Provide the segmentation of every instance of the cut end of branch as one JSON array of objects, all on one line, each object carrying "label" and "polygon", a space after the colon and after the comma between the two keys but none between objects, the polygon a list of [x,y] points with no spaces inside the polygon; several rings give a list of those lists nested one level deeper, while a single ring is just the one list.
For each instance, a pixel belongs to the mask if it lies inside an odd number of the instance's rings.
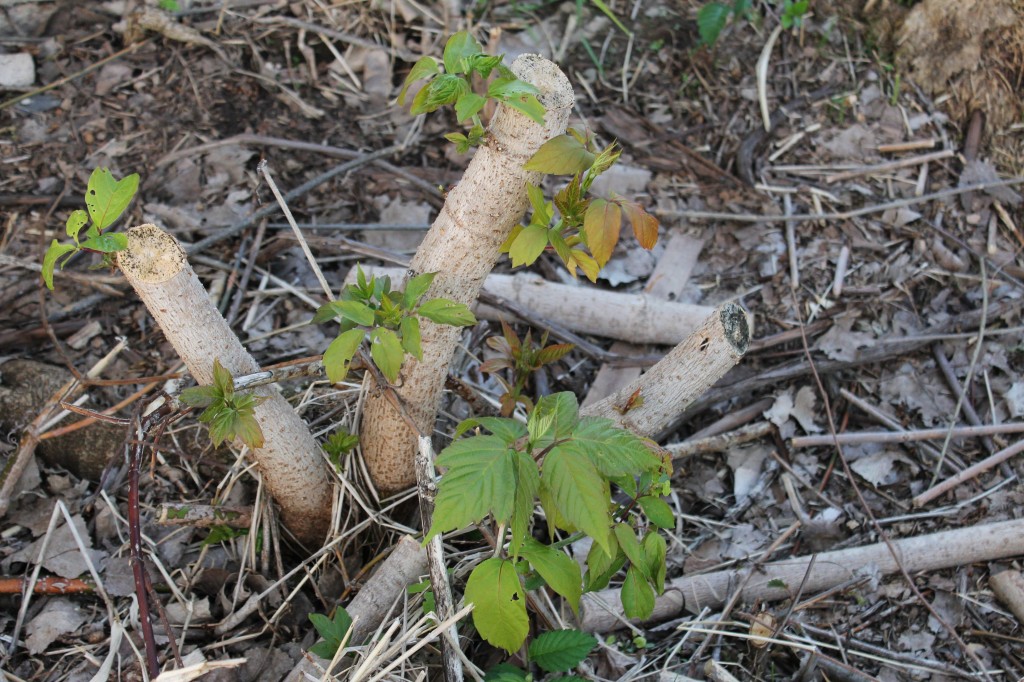
[{"label": "cut end of branch", "polygon": [[750,330],[746,313],[740,306],[730,303],[722,306],[719,314],[726,340],[732,345],[738,355],[744,355],[749,345]]},{"label": "cut end of branch", "polygon": [[187,264],[186,254],[176,239],[153,224],[142,224],[127,231],[128,245],[125,250],[117,253],[117,264],[128,278],[144,283],[161,283],[169,280],[180,272]]},{"label": "cut end of branch", "polygon": [[540,91],[536,98],[548,110],[571,109],[575,102],[575,96],[571,85],[567,77],[555,63],[540,55],[534,54],[523,54],[514,60],[511,69],[518,79],[534,85]]}]

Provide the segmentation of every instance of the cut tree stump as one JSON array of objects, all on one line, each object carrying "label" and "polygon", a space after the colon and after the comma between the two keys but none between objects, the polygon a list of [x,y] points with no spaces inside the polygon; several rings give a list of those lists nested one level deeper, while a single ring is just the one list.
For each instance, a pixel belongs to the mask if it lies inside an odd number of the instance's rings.
[{"label": "cut tree stump", "polygon": [[[680,296],[697,261],[704,242],[679,233],[671,236],[643,292],[645,296],[671,302]],[[586,407],[610,395],[639,378],[642,369],[638,367],[618,367],[602,364],[595,376],[588,393],[581,406]],[[643,352],[638,346],[640,335],[648,333],[645,324],[626,325],[636,332],[628,337],[632,342],[621,341],[612,345],[610,352],[620,356]],[[703,320],[712,310],[707,309],[699,319]],[[659,318],[654,324],[663,324]]]},{"label": "cut tree stump", "polygon": [[[151,223],[129,229],[127,249],[117,253],[118,265],[197,382],[202,385],[212,384],[215,359],[234,376],[256,373],[260,367],[244,348],[214,305],[192,268],[181,245],[171,236]],[[328,533],[332,512],[333,488],[322,450],[303,421],[274,385],[255,388],[253,393],[266,399],[255,408],[255,417],[263,432],[264,446],[253,450],[252,454],[269,492],[281,508],[281,516],[286,528],[303,543],[319,546]]]}]

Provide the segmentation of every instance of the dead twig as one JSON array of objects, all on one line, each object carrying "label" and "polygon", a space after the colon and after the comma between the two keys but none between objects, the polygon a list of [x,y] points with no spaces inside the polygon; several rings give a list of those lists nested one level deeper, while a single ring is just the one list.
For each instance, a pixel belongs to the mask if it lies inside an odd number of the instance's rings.
[{"label": "dead twig", "polygon": [[793,437],[790,441],[790,446],[796,448],[822,446],[837,444],[848,445],[871,443],[903,443],[927,440],[934,440],[948,437],[955,438],[977,437],[1009,433],[1024,433],[1024,422],[1010,422],[1002,424],[925,429],[895,432],[891,431],[876,431],[848,432],[834,435],[817,435]]}]

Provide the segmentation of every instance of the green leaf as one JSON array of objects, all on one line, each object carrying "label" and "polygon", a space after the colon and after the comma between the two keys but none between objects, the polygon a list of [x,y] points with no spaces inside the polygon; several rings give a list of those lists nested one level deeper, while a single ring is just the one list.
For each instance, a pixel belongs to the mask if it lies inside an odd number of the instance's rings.
[{"label": "green leaf", "polygon": [[323,449],[336,461],[340,456],[356,447],[359,443],[359,436],[356,434],[351,434],[343,428],[340,428],[330,435],[326,443],[324,443]]},{"label": "green leaf", "polygon": [[518,97],[524,95],[534,95],[539,94],[539,90],[531,84],[514,78],[503,77],[494,80],[488,87],[487,96],[504,101],[508,98],[513,97]]},{"label": "green leaf", "polygon": [[525,640],[529,629],[529,621],[526,611],[526,601],[518,575],[512,562],[498,558],[491,558],[483,562],[475,568],[468,579],[464,596],[465,602],[475,604],[473,615],[474,624],[480,634],[488,643],[512,653],[520,648]]},{"label": "green leaf", "polygon": [[522,230],[512,243],[508,252],[514,268],[523,265],[529,265],[536,261],[548,244],[548,231],[546,225],[532,224]]},{"label": "green leaf", "polygon": [[641,573],[646,579],[650,579],[650,573],[648,569],[647,559],[632,527],[624,523],[619,523],[614,526],[613,532],[620,547],[632,565],[638,567]]},{"label": "green leaf", "polygon": [[614,553],[610,555],[595,543],[591,547],[587,557],[588,570],[585,576],[584,585],[585,591],[589,592],[603,589],[607,587],[611,579],[626,563],[626,556],[616,544]]},{"label": "green leaf", "polygon": [[469,67],[468,59],[482,53],[483,49],[480,43],[467,31],[460,31],[449,37],[444,50],[443,59],[446,72],[450,74],[459,74],[466,73]]},{"label": "green leaf", "polygon": [[340,646],[352,624],[352,619],[344,608],[338,606],[333,619],[329,619],[325,615],[313,613],[308,617],[323,640],[310,648],[310,652],[328,660],[332,659]]},{"label": "green leaf", "polygon": [[366,326],[370,326],[374,324],[375,317],[374,310],[363,303],[353,300],[347,300],[343,301],[337,301],[333,304],[336,308],[341,318],[350,320],[358,325]]},{"label": "green leaf", "polygon": [[541,668],[548,672],[565,672],[571,670],[584,660],[597,645],[597,640],[593,635],[577,630],[566,629],[545,632],[537,636],[531,643],[529,647],[529,658]]},{"label": "green leaf", "polygon": [[180,401],[192,407],[207,407],[216,399],[221,397],[220,391],[216,387],[210,386],[199,386],[189,388],[182,391],[179,397]]},{"label": "green leaf", "polygon": [[468,92],[459,96],[455,104],[455,109],[458,122],[463,122],[479,113],[485,105],[487,100],[483,97],[472,92]]},{"label": "green leaf", "polygon": [[698,31],[704,45],[713,46],[716,42],[721,31],[725,26],[730,13],[730,8],[718,2],[709,2],[699,9],[697,16]]},{"label": "green leaf", "polygon": [[389,329],[377,327],[372,330],[369,335],[371,356],[375,364],[390,382],[396,382],[403,361],[404,353],[401,343],[395,333]]},{"label": "green leaf", "polygon": [[599,8],[625,35],[632,37],[632,33],[624,26],[615,14],[603,0],[591,0],[595,6]]},{"label": "green leaf", "polygon": [[402,318],[400,327],[402,348],[408,353],[419,360],[423,359],[419,321],[414,315],[407,315]]},{"label": "green leaf", "polygon": [[66,234],[78,243],[78,235],[81,230],[89,221],[89,217],[85,210],[76,210],[71,213],[66,222]]},{"label": "green leaf", "polygon": [[262,447],[264,443],[264,437],[260,426],[254,415],[251,411],[239,409],[234,419],[234,424],[232,428],[234,435],[246,445],[252,449],[256,449]]},{"label": "green leaf", "polygon": [[455,103],[459,97],[470,90],[470,86],[463,77],[445,73],[434,79],[417,94],[410,109],[410,113],[416,114],[433,112],[442,106]]},{"label": "green leaf", "polygon": [[424,273],[411,278],[407,282],[403,294],[403,307],[408,310],[411,310],[419,300],[427,291],[432,283],[437,273]]},{"label": "green leaf", "polygon": [[544,125],[545,121],[544,117],[546,110],[542,104],[538,101],[533,94],[515,96],[502,100],[505,104],[519,111],[539,125]]},{"label": "green leaf", "polygon": [[571,442],[566,445],[576,451],[585,453],[604,476],[611,477],[637,475],[645,471],[658,470],[662,465],[662,460],[652,453],[644,444],[642,440],[630,432],[615,426],[613,420],[596,417],[582,417],[573,431]]},{"label": "green leaf", "polygon": [[219,360],[215,357],[213,365],[213,385],[218,392],[220,396],[226,399],[232,397],[234,393],[233,377],[230,371],[223,367]]},{"label": "green leaf", "polygon": [[471,146],[469,139],[464,134],[455,132],[457,133],[449,133],[444,135],[445,139],[455,144],[457,153],[462,154],[466,153]]},{"label": "green leaf", "polygon": [[535,506],[535,499],[540,487],[540,473],[537,463],[525,452],[513,450],[512,461],[514,480],[514,497],[510,527],[511,535],[509,550],[513,557],[518,556],[520,549],[527,538]]},{"label": "green leaf", "polygon": [[507,522],[513,511],[515,484],[512,451],[498,436],[476,436],[454,442],[439,454],[436,465],[448,469],[441,479],[436,499],[432,526],[425,539],[429,539],[441,532],[459,529],[480,521],[490,512],[499,523]]},{"label": "green leaf", "polygon": [[663,593],[667,567],[666,563],[667,547],[665,539],[657,532],[651,531],[645,537],[642,544],[650,577],[658,593]]},{"label": "green leaf", "polygon": [[416,313],[438,324],[444,324],[454,326],[470,326],[476,324],[477,320],[468,306],[442,298],[427,300],[417,309]]},{"label": "green leaf", "polygon": [[671,530],[675,528],[675,516],[671,508],[665,501],[658,497],[652,496],[643,496],[637,500],[647,518],[658,527]]},{"label": "green leaf", "polygon": [[126,250],[128,240],[126,234],[120,233],[106,233],[88,239],[80,243],[80,248],[88,250],[106,253],[121,251]]},{"label": "green leaf", "polygon": [[500,663],[495,666],[486,672],[483,678],[484,682],[526,682],[527,678],[527,673],[521,669],[508,663]]},{"label": "green leaf", "polygon": [[647,579],[634,563],[627,571],[621,590],[621,600],[626,617],[632,618],[647,619],[653,612],[655,601],[655,594]]},{"label": "green leaf", "polygon": [[537,402],[531,417],[535,414],[551,414],[553,418],[552,424],[554,437],[559,439],[568,437],[577,425],[579,408],[576,395],[569,390],[541,397]]},{"label": "green leaf", "polygon": [[86,192],[85,199],[89,215],[96,228],[101,232],[115,222],[129,205],[137,192],[139,181],[139,174],[131,174],[119,181],[115,180],[108,168],[96,168],[90,176]]},{"label": "green leaf", "polygon": [[349,365],[365,336],[365,331],[361,329],[351,329],[339,335],[327,348],[323,357],[323,363],[330,383],[337,383],[344,380],[348,372]]},{"label": "green leaf", "polygon": [[514,419],[497,417],[479,417],[466,419],[458,425],[454,436],[456,440],[470,429],[479,426],[484,428],[503,440],[507,445],[511,445],[517,440],[527,434],[527,429],[522,423]]},{"label": "green leaf", "polygon": [[586,237],[586,243],[592,255],[600,267],[604,267],[610,258],[619,238],[621,226],[621,210],[617,204],[601,199],[594,199],[588,207],[584,219],[584,233]]},{"label": "green leaf", "polygon": [[61,256],[79,250],[74,244],[61,244],[55,239],[53,239],[50,246],[44,256],[42,267],[42,277],[47,288],[52,291],[53,289],[53,276],[56,262]]},{"label": "green leaf", "polygon": [[549,490],[557,508],[568,521],[592,537],[595,542],[611,553],[610,531],[611,517],[609,511],[610,495],[609,484],[598,472],[590,460],[563,446],[554,446],[545,457],[542,469],[542,486]]},{"label": "green leaf", "polygon": [[550,223],[552,216],[552,212],[548,202],[546,202],[543,190],[537,185],[527,183],[526,187],[529,200],[533,209],[533,215],[531,223],[538,225],[546,225]]},{"label": "green leaf", "polygon": [[412,68],[409,73],[398,96],[398,104],[404,106],[407,92],[412,83],[425,78],[430,78],[440,73],[436,60],[432,57],[428,56],[424,56],[417,61]]},{"label": "green leaf", "polygon": [[568,601],[574,612],[578,614],[579,601],[582,594],[582,577],[579,564],[562,551],[541,543],[529,536],[522,548],[522,555],[553,590]]},{"label": "green leaf", "polygon": [[596,156],[591,152],[573,136],[565,134],[556,137],[545,142],[524,166],[525,170],[554,175],[572,175],[590,168]]}]

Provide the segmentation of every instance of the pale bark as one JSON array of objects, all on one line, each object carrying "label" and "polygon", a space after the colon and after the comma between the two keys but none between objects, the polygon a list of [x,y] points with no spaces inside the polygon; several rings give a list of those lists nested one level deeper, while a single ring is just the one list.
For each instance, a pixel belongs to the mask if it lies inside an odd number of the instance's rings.
[{"label": "pale bark", "polygon": [[[118,265],[197,382],[203,385],[212,384],[214,360],[218,361],[235,376],[255,373],[260,367],[244,348],[213,304],[188,262],[184,251],[174,238],[153,225],[146,224],[128,230],[128,249],[117,254]],[[333,496],[331,483],[321,450],[306,425],[275,387],[263,386],[252,391],[266,400],[255,408],[255,416],[263,432],[265,446],[251,451],[268,490],[280,507],[284,525],[303,543],[317,544],[325,538],[330,524]]]},{"label": "pale bark", "polygon": [[611,418],[619,426],[642,436],[650,436],[658,432],[678,416],[741,359],[749,344],[749,328],[745,312],[738,306],[728,303],[713,311],[704,323],[647,372],[618,392],[581,410],[581,415]]},{"label": "pale bark", "polygon": [[[663,300],[649,294],[632,294],[605,290],[583,284],[576,286],[551,282],[533,274],[526,273],[513,275],[491,274],[486,277],[483,287],[486,291],[517,304],[541,317],[556,321],[570,331],[641,344],[675,345],[696,329],[715,309],[711,307]],[[480,319],[514,321],[514,315],[477,302],[472,306],[475,313]],[[390,276],[393,282],[405,276],[403,269],[363,265],[365,275]],[[355,283],[357,274],[351,270],[346,283]]]},{"label": "pale bark", "polygon": [[[539,88],[538,100],[546,107],[545,126],[540,126],[509,106],[499,106],[491,124],[486,141],[477,152],[458,185],[449,192],[444,206],[409,266],[410,275],[437,272],[426,298],[442,297],[468,305],[474,302],[484,281],[499,256],[499,247],[522,217],[527,206],[526,184],[539,182],[540,174],[523,170],[523,165],[546,140],[563,133],[575,98],[565,75],[551,62],[537,55],[522,55],[511,66],[517,77]],[[387,495],[412,486],[416,482],[413,463],[417,433],[404,420],[381,390],[373,388],[367,398],[362,419],[361,443],[370,474],[381,493]],[[461,331],[458,327],[422,322],[422,361],[407,360],[396,389],[420,432],[431,435],[446,373]]]},{"label": "pale bark", "polygon": [[[859,570],[866,569],[888,575],[898,572],[901,568],[884,542],[871,545],[772,562],[762,566],[681,577],[667,583],[665,593],[656,598],[654,612],[646,622],[662,621],[679,616],[685,612],[697,614],[704,608],[717,609],[728,601],[733,591],[742,585],[741,600],[744,604],[789,599],[800,588],[804,598],[857,577]],[[1006,558],[1024,554],[1024,521],[1019,519],[896,540],[892,542],[902,568],[910,574]],[[580,605],[580,629],[591,632],[603,632],[622,628],[624,617],[618,588],[583,595]]]}]

